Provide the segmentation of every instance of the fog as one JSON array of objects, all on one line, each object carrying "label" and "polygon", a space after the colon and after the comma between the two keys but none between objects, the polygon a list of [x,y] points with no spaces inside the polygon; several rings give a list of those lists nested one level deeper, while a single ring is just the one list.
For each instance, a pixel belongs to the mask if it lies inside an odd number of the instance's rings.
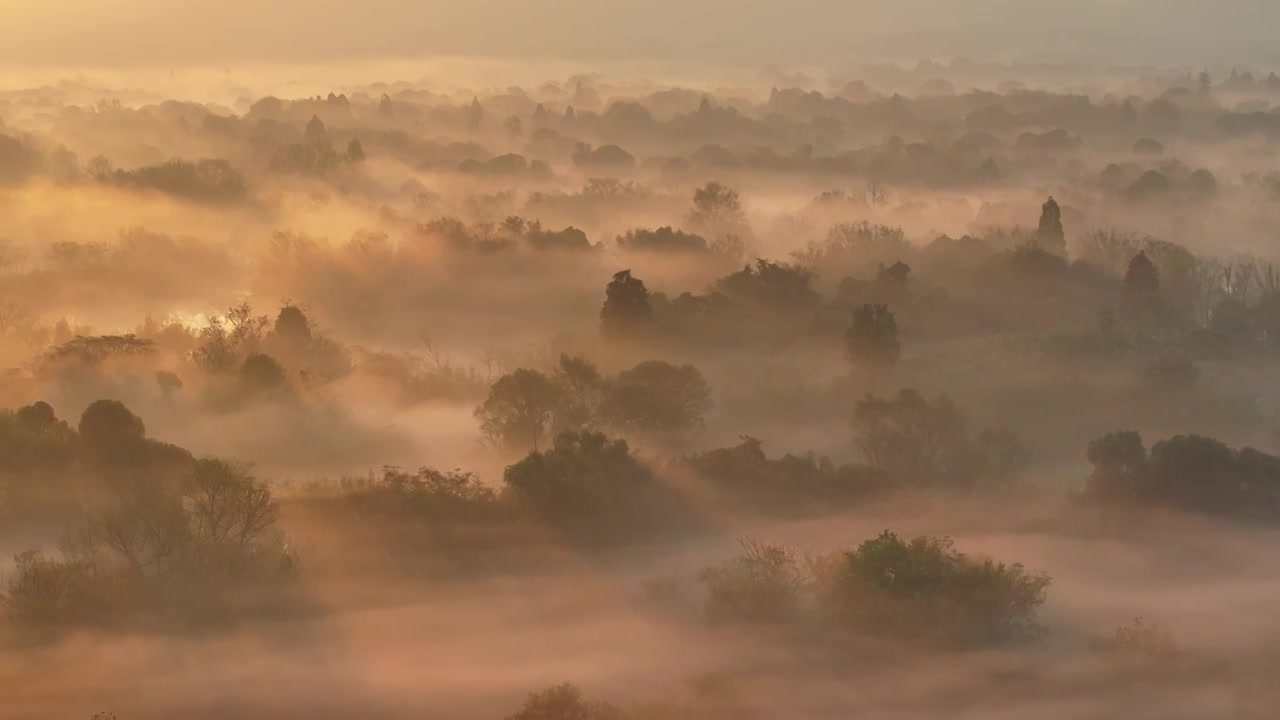
[{"label": "fog", "polygon": [[0,26],[0,688],[0,718],[458,718],[528,720],[692,720],[696,718],[1273,718],[1280,708],[1272,677],[1280,667],[1280,394],[1273,381],[1280,359],[1280,81],[1264,31],[1277,12],[1261,3],[708,3],[173,3],[55,1],[6,7]]}]

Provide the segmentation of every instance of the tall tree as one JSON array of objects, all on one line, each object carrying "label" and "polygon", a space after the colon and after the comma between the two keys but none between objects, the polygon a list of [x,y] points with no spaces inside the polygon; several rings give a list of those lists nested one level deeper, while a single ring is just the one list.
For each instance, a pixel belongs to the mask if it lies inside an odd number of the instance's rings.
[{"label": "tall tree", "polygon": [[1037,233],[1037,239],[1042,248],[1065,255],[1066,246],[1065,233],[1061,220],[1061,208],[1051,195],[1043,205]]},{"label": "tall tree", "polygon": [[1123,300],[1126,307],[1132,310],[1149,311],[1154,310],[1160,301],[1160,282],[1157,268],[1143,249],[1132,258],[1124,275],[1123,288]]},{"label": "tall tree", "polygon": [[649,302],[649,292],[641,279],[632,276],[630,270],[624,270],[615,274],[606,289],[606,298],[600,314],[601,332],[607,339],[614,340],[633,338],[648,331],[653,321],[652,309]]},{"label": "tall tree", "polygon": [[540,439],[549,429],[556,411],[562,404],[560,387],[550,378],[537,370],[520,369],[505,375],[493,384],[486,400],[474,413],[484,432],[492,441],[510,447],[520,447],[526,444],[537,452]]},{"label": "tall tree", "polygon": [[899,329],[894,315],[885,304],[864,304],[854,311],[851,324],[845,334],[846,356],[851,363],[863,369],[883,371],[896,365],[900,357]]}]

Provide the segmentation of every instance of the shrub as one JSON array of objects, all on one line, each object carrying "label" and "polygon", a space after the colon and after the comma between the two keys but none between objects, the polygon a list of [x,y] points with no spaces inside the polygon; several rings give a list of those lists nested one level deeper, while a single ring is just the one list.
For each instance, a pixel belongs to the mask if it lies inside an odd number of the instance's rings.
[{"label": "shrub", "polygon": [[1036,609],[1044,603],[1050,577],[1027,572],[1021,564],[1008,565],[989,559],[972,558],[956,551],[950,538],[919,537],[906,542],[888,530],[853,551],[839,551],[814,562],[816,595],[821,609],[836,623],[869,632],[883,633],[900,638],[964,645],[994,644],[1038,637],[1045,629],[1035,621]]},{"label": "shrub", "polygon": [[714,621],[725,621],[755,623],[779,623],[794,619],[800,611],[801,597],[807,580],[792,551],[782,546],[768,545],[744,539],[741,543],[742,554],[715,567],[705,569],[701,576],[710,593],[706,608],[708,617]]},{"label": "shrub", "polygon": [[584,699],[582,692],[578,687],[569,683],[564,683],[530,694],[521,710],[514,714],[507,716],[507,720],[620,720],[624,716],[616,707],[604,702],[591,702]]}]

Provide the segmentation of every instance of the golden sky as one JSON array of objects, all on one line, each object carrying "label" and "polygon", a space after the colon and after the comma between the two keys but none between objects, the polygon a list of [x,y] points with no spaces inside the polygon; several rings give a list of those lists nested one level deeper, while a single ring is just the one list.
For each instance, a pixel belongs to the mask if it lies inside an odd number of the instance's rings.
[{"label": "golden sky", "polygon": [[835,62],[860,56],[947,57],[1071,56],[1127,62],[1265,64],[1279,55],[1270,32],[1280,18],[1280,2],[1271,0],[916,0],[451,0],[0,0],[0,63],[9,65],[220,64],[250,61],[322,61],[357,56],[418,56],[429,55],[607,57],[611,58],[749,62]]}]

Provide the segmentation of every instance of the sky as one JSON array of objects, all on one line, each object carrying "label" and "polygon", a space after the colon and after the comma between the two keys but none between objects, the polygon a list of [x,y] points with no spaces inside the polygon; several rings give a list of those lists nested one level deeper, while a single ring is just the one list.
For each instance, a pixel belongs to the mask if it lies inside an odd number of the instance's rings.
[{"label": "sky", "polygon": [[1280,57],[1270,33],[1280,19],[1280,2],[1269,0],[887,0],[339,0],[0,0],[0,65],[69,67],[210,65],[255,62],[326,62],[348,58],[449,56],[509,58],[528,57],[753,64],[838,62],[871,59],[939,58],[1079,60],[1128,64],[1268,66]]}]

